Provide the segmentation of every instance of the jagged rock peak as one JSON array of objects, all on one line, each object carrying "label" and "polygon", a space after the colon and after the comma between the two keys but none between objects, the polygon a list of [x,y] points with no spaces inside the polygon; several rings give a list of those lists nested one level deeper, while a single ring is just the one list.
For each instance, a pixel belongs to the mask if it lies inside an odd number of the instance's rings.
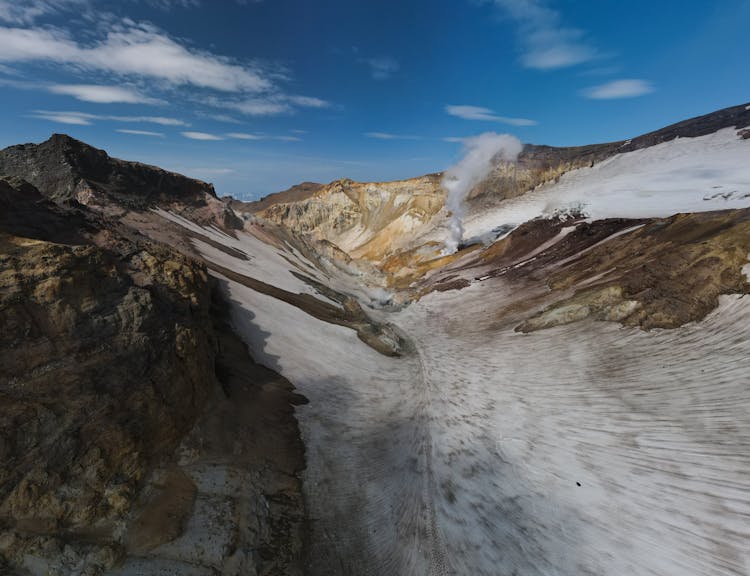
[{"label": "jagged rock peak", "polygon": [[55,201],[77,200],[85,202],[90,195],[103,195],[125,206],[132,208],[145,208],[162,201],[177,201],[188,204],[199,205],[205,204],[206,197],[217,197],[213,185],[142,163],[125,161],[110,157],[106,152],[64,134],[53,134],[48,140],[39,144],[25,144],[8,147],[0,152],[0,175],[23,178],[39,189],[42,194]]}]

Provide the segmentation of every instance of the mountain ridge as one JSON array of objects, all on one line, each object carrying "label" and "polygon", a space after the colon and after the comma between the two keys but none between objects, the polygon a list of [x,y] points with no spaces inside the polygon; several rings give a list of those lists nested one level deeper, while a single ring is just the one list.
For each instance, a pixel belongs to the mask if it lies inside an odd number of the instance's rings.
[{"label": "mountain ridge", "polygon": [[159,202],[175,200],[192,204],[205,204],[205,197],[217,198],[213,185],[147,164],[122,160],[111,157],[104,151],[64,134],[53,134],[49,139],[39,144],[22,144],[8,147],[0,151],[0,174],[24,178],[39,189],[44,195],[55,201],[77,201],[85,204],[89,194],[104,194],[130,208],[146,208]]}]

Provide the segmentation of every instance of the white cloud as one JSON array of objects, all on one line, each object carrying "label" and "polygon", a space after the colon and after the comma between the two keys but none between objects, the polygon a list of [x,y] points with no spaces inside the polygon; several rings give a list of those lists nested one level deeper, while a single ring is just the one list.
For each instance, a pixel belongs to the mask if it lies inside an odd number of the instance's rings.
[{"label": "white cloud", "polygon": [[108,86],[84,84],[72,85],[68,84],[49,85],[48,90],[53,93],[72,96],[81,101],[96,103],[109,103],[158,104],[162,101],[148,97],[133,89],[116,86]]},{"label": "white cloud", "polygon": [[296,107],[305,108],[326,108],[330,106],[330,102],[309,96],[291,96],[279,93],[275,93],[243,99],[219,98],[211,96],[202,99],[203,103],[216,108],[238,112],[247,116],[276,116],[294,113]]},{"label": "white cloud", "polygon": [[522,64],[529,68],[545,70],[569,67],[591,60],[596,56],[596,50],[585,41],[583,31],[563,26],[561,16],[558,11],[548,7],[544,0],[494,0],[495,4],[501,8],[518,26],[519,37],[523,47]]},{"label": "white cloud", "polygon": [[409,135],[405,135],[389,133],[381,132],[368,132],[363,134],[369,138],[384,140],[418,140],[421,138],[419,136]]},{"label": "white cloud", "polygon": [[[243,62],[204,50],[200,50],[148,23],[137,23],[127,18],[119,19],[107,12],[108,32],[102,26],[94,26],[79,38],[79,31],[48,27],[20,27],[32,23],[34,18],[77,3],[88,8],[93,6],[86,0],[32,0],[29,9],[34,11],[17,16],[10,12],[14,4],[0,0],[0,21],[13,17],[15,26],[0,26],[0,69],[7,64],[49,63],[80,76],[91,75],[110,77],[106,86],[93,82],[67,83],[24,82],[16,81],[12,88],[43,90],[75,97],[83,101],[98,103],[160,104],[164,102],[142,92],[133,86],[149,85],[149,93],[169,90],[170,102],[177,93],[176,88],[192,88],[196,91],[182,91],[192,102],[210,106],[227,121],[234,121],[226,114],[233,111],[250,116],[272,116],[292,113],[301,108],[322,109],[332,106],[329,102],[317,97],[286,93],[281,85],[287,78],[285,70],[279,67],[264,67],[251,62]],[[11,86],[10,80],[2,79],[0,83]],[[86,41],[80,38],[92,38],[92,31],[97,39]]]},{"label": "white cloud", "polygon": [[44,61],[74,66],[78,68],[107,72],[122,76],[137,76],[160,80],[170,85],[179,86],[189,85],[227,92],[262,92],[272,90],[275,86],[267,74],[250,66],[238,64],[225,57],[185,47],[160,30],[148,24],[137,25],[131,21],[125,20],[110,31],[104,39],[92,45],[84,46],[71,39],[65,32],[57,29],[29,29],[0,27],[0,62],[23,62]]},{"label": "white cloud", "polygon": [[180,132],[186,138],[195,140],[206,141],[219,141],[224,139],[223,137],[209,133],[201,132],[190,131]]},{"label": "white cloud", "polygon": [[363,59],[362,61],[369,65],[372,77],[379,80],[386,79],[390,77],[400,69],[400,65],[395,59],[388,57],[380,57],[376,58]]},{"label": "white cloud", "polygon": [[516,118],[500,116],[496,114],[492,110],[487,108],[469,105],[447,105],[444,110],[450,115],[468,120],[474,120],[496,122],[516,126],[532,126],[538,124],[534,120],[523,118]]},{"label": "white cloud", "polygon": [[40,111],[33,114],[32,117],[58,123],[74,125],[92,125],[92,119],[87,115],[74,113],[56,112],[48,112]]},{"label": "white cloud", "polygon": [[251,98],[239,99],[231,99],[211,97],[205,98],[203,102],[214,107],[232,110],[248,116],[274,116],[293,113],[296,107],[317,108],[326,108],[332,105],[328,102],[319,98],[295,95],[287,95],[276,93]]},{"label": "white cloud", "polygon": [[152,137],[157,137],[164,138],[165,136],[163,133],[151,131],[144,130],[122,129],[117,129],[116,132],[132,135],[138,135]]},{"label": "white cloud", "polygon": [[226,134],[227,137],[232,139],[247,140],[260,140],[264,139],[264,136],[259,134],[241,133],[234,132]]},{"label": "white cloud", "polygon": [[253,98],[236,101],[223,101],[219,99],[215,100],[217,106],[222,106],[250,116],[273,116],[291,112],[292,108],[288,103],[273,99],[267,99]]},{"label": "white cloud", "polygon": [[90,125],[96,120],[130,123],[151,123],[166,126],[179,126],[184,127],[189,126],[189,123],[174,118],[155,116],[128,116],[102,115],[79,112],[61,111],[35,110],[31,117],[69,124]]},{"label": "white cloud", "polygon": [[102,116],[101,118],[105,120],[110,120],[123,122],[144,123],[152,123],[164,126],[176,126],[185,127],[190,125],[189,123],[178,119],[158,116]]},{"label": "white cloud", "polygon": [[47,16],[63,10],[82,6],[88,4],[88,0],[0,0],[0,20],[13,24],[29,24],[39,18]]},{"label": "white cloud", "polygon": [[291,103],[301,107],[318,108],[325,108],[330,107],[330,103],[322,99],[314,97],[302,96],[297,95],[293,95],[286,98]]},{"label": "white cloud", "polygon": [[654,88],[650,82],[640,79],[620,79],[586,89],[583,93],[587,98],[594,99],[616,99],[631,98],[641,96],[653,92]]},{"label": "white cloud", "polygon": [[293,142],[302,141],[301,138],[294,136],[274,136],[261,133],[237,133],[235,132],[226,134],[226,137],[233,139],[246,140],[274,140],[288,142]]},{"label": "white cloud", "polygon": [[444,137],[443,136],[442,141],[452,143],[462,143],[465,141],[466,137]]},{"label": "white cloud", "polygon": [[243,122],[227,114],[198,112],[199,116],[210,119],[220,122],[234,124],[243,124]]}]

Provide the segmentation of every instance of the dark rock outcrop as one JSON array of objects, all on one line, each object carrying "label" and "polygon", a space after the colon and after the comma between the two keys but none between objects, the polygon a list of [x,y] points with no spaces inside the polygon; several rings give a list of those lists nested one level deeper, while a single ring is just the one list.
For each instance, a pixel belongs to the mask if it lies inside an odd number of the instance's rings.
[{"label": "dark rock outcrop", "polygon": [[216,194],[212,185],[149,165],[112,158],[105,152],[63,134],[54,134],[50,139],[40,144],[24,144],[10,147],[0,151],[0,175],[20,177],[31,183],[45,196],[55,201],[77,200],[86,204],[87,195],[103,195],[123,206],[134,209],[148,208],[160,202],[178,202],[195,206],[205,205],[207,198],[215,198]]}]

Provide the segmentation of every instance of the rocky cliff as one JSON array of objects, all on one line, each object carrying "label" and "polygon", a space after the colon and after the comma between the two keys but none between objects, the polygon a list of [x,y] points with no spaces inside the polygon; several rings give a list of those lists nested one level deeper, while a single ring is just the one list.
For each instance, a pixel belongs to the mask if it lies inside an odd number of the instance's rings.
[{"label": "rocky cliff", "polygon": [[[151,464],[173,451],[184,434],[191,428],[215,381],[214,366],[215,346],[209,313],[211,296],[206,268],[160,246],[119,237],[109,231],[89,229],[62,228],[44,234],[32,230],[46,220],[59,222],[62,215],[24,186],[14,187],[2,180],[0,187],[3,202],[13,204],[19,219],[0,229],[0,385],[3,407],[0,423],[4,467],[0,473],[0,519],[3,529],[0,552],[8,561],[23,565],[28,558],[62,554],[65,540],[78,538],[103,544],[82,556],[90,567],[110,565],[118,556],[116,532]],[[32,218],[26,231],[20,230],[22,208]]]},{"label": "rocky cliff", "polygon": [[425,230],[435,215],[439,213],[445,203],[445,194],[440,187],[440,175],[429,175],[418,178],[402,181],[378,183],[360,183],[349,180],[338,180],[300,199],[276,197],[271,205],[261,205],[257,215],[278,224],[282,224],[297,234],[311,235],[321,240],[332,242],[352,257],[376,261],[401,248]]},{"label": "rocky cliff", "polygon": [[[219,287],[202,263],[158,242],[150,241],[128,226],[75,202],[52,202],[31,184],[18,178],[0,179],[0,395],[0,453],[5,464],[0,472],[0,574],[97,574],[120,565],[124,575],[166,570],[225,569],[233,575],[268,569],[294,574],[300,560],[304,511],[297,474],[305,464],[291,404],[294,399],[291,385],[270,371],[256,366],[226,320]],[[229,533],[226,541],[176,563],[168,552],[177,540],[194,549],[200,537],[193,525],[208,521],[200,516],[203,504],[218,488],[207,489],[201,466],[208,461],[213,471],[223,461],[232,464],[228,473],[250,475],[253,482],[224,493],[230,510],[220,523]],[[243,432],[241,439],[227,437],[217,418]],[[48,188],[48,198],[64,198],[64,194]],[[39,181],[52,182],[39,166]],[[268,498],[282,499],[271,510]]]}]

